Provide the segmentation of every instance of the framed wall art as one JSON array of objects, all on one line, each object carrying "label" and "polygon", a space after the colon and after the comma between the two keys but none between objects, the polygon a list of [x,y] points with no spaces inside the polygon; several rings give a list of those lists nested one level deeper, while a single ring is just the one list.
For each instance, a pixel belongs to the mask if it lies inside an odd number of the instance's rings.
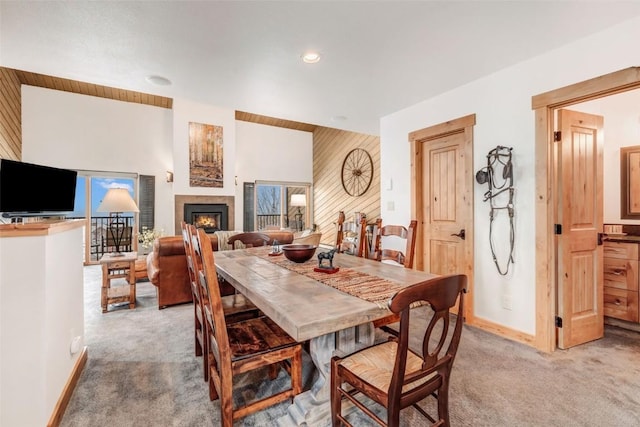
[{"label": "framed wall art", "polygon": [[189,185],[192,187],[212,187],[223,188],[223,127],[221,126],[190,122],[189,125]]}]

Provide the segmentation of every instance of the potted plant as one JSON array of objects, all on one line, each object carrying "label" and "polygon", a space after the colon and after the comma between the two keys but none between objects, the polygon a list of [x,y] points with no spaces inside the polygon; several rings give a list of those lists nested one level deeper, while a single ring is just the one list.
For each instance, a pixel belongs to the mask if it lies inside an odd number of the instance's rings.
[{"label": "potted plant", "polygon": [[139,249],[139,253],[144,254],[148,254],[151,250],[153,246],[155,239],[163,235],[163,230],[153,229],[143,226],[141,231],[138,236]]}]

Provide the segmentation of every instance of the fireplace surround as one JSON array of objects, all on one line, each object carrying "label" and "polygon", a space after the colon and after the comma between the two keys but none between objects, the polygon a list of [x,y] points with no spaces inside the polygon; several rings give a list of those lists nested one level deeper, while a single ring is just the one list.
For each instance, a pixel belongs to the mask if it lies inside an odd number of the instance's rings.
[{"label": "fireplace surround", "polygon": [[227,205],[227,230],[235,230],[235,220],[234,222],[235,209],[234,196],[211,196],[189,195],[175,195],[175,209],[174,213],[175,223],[175,235],[179,235],[182,233],[181,224],[185,217],[185,205],[191,204],[194,205],[203,205],[207,204],[212,205]]},{"label": "fireplace surround", "polygon": [[187,223],[192,224],[198,228],[203,228],[208,233],[212,233],[221,230],[228,230],[228,206],[225,204],[217,204],[185,203],[184,208],[184,221]]}]

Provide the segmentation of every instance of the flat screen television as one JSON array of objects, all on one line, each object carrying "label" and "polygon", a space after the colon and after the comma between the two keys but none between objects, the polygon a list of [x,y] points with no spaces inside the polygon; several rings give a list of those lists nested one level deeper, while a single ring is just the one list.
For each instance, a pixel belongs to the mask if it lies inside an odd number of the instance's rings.
[{"label": "flat screen television", "polygon": [[4,217],[37,215],[60,214],[74,210],[77,171],[5,159],[0,159],[0,211]]}]

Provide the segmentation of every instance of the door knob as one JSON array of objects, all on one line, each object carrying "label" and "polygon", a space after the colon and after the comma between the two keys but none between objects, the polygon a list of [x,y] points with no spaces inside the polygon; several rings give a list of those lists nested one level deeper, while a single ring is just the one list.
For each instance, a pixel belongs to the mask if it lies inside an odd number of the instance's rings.
[{"label": "door knob", "polygon": [[451,234],[451,236],[455,236],[461,238],[463,240],[465,240],[465,229],[461,229],[459,233],[455,234]]}]

